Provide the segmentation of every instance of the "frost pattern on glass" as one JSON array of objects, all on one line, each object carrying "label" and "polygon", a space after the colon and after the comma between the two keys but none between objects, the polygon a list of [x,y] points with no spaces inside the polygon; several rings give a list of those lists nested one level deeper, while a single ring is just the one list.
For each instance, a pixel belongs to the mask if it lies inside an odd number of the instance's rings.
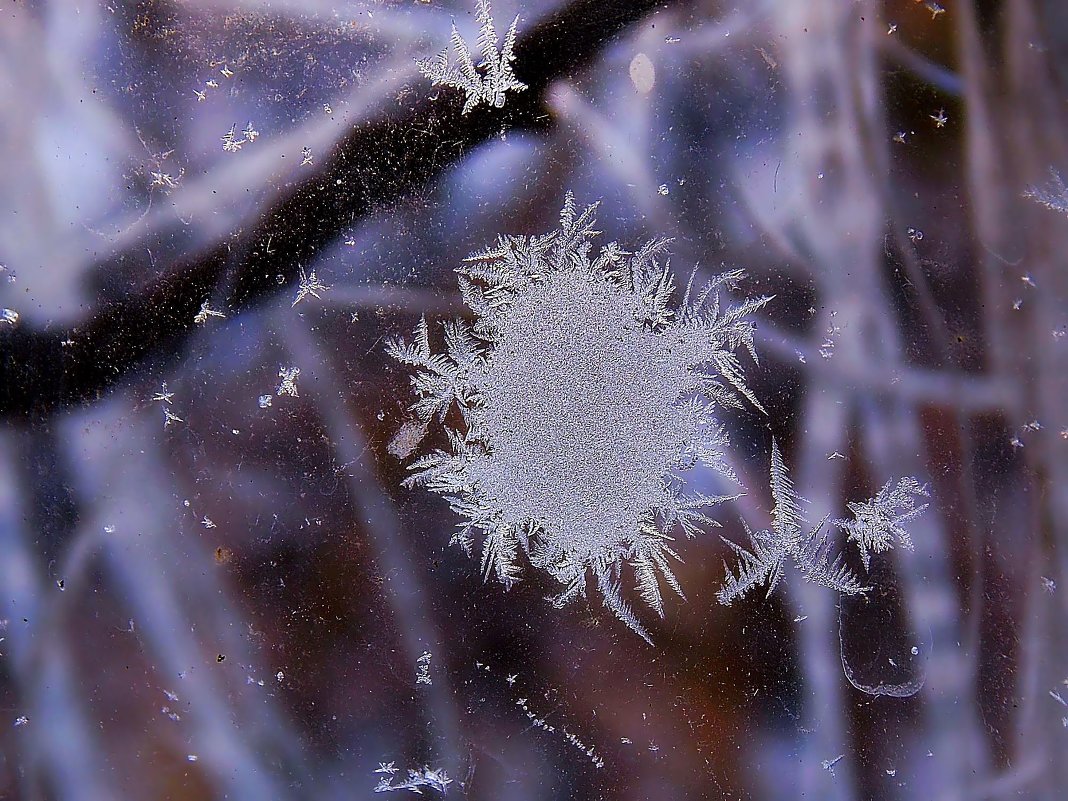
[{"label": "frost pattern on glass", "polygon": [[595,203],[579,213],[569,193],[556,230],[540,236],[501,236],[495,245],[465,260],[458,272],[462,297],[475,316],[473,326],[454,320],[443,324],[444,352],[434,352],[426,318],[421,319],[410,342],[398,338],[386,344],[391,356],[415,369],[411,381],[417,397],[411,409],[424,424],[435,420],[445,428],[450,447],[418,458],[409,467],[408,486],[422,485],[444,496],[463,519],[452,541],[469,552],[480,545],[483,574],[510,586],[521,578],[525,561],[552,576],[562,589],[551,601],[559,608],[585,594],[591,576],[607,608],[644,639],[651,639],[621,592],[624,569],[628,565],[643,603],[663,617],[662,582],[683,597],[670,563],[681,560],[673,545],[675,532],[693,536],[701,527],[718,525],[708,514],[709,508],[736,497],[685,493],[682,474],[701,463],[734,480],[723,454],[728,438],[715,416],[717,407],[761,406],[745,383],[737,351],[744,349],[755,359],[752,315],[770,300],[764,296],[727,306],[720,292],[734,287],[743,273],[730,271],[695,289],[692,275],[678,303],[673,272],[659,261],[669,241],[655,238],[631,254],[612,242],[593,253]]},{"label": "frost pattern on glass", "polygon": [[1061,175],[1051,166],[1049,170],[1050,179],[1049,183],[1043,186],[1029,186],[1025,191],[1023,196],[1029,198],[1051,210],[1068,214],[1068,189]]},{"label": "frost pattern on glass", "polygon": [[717,594],[719,601],[726,606],[743,597],[752,589],[766,585],[768,597],[783,577],[784,565],[788,558],[792,560],[805,579],[845,594],[859,594],[868,590],[845,564],[841,555],[835,555],[826,528],[826,518],[806,533],[807,522],[801,507],[802,501],[795,492],[777,442],[772,440],[770,491],[774,502],[771,529],[755,533],[742,521],[751,544],[751,551],[723,537],[738,557],[737,567],[733,570],[725,564],[726,578],[723,586]]},{"label": "frost pattern on glass", "polygon": [[[870,590],[845,563],[842,554],[835,554],[827,516],[806,533],[807,522],[802,509],[803,500],[797,495],[777,442],[772,440],[770,483],[773,504],[771,529],[755,533],[742,521],[751,546],[749,550],[723,537],[739,559],[733,571],[725,562],[726,579],[717,596],[721,604],[728,605],[758,587],[766,587],[769,597],[782,578],[785,562],[790,559],[805,579],[846,595],[864,594]],[[929,504],[917,505],[917,498],[928,497],[928,490],[913,477],[903,477],[894,487],[892,480],[887,482],[875,496],[865,501],[847,503],[853,519],[832,521],[834,526],[846,532],[848,541],[856,544],[865,570],[869,570],[871,554],[887,551],[897,545],[912,550],[912,538],[902,525],[921,515]]]},{"label": "frost pattern on glass", "polygon": [[852,520],[835,520],[834,524],[847,533],[848,539],[856,544],[866,570],[870,568],[871,553],[879,553],[892,549],[896,544],[908,550],[913,550],[911,537],[903,525],[922,514],[929,504],[917,505],[917,498],[929,497],[928,490],[913,477],[903,477],[894,487],[892,480],[887,482],[872,499],[859,503],[849,502],[848,507],[853,516]]},{"label": "frost pattern on glass", "polygon": [[374,793],[379,793],[406,790],[416,794],[423,794],[423,789],[428,788],[432,789],[443,795],[447,793],[448,787],[453,781],[444,769],[432,769],[426,766],[420,769],[408,769],[406,778],[394,778],[398,771],[395,766],[395,762],[381,763],[374,773],[383,774],[374,789]]},{"label": "frost pattern on glass", "polygon": [[417,67],[435,85],[449,86],[464,91],[466,98],[462,113],[466,114],[483,101],[493,107],[504,107],[506,91],[523,91],[528,87],[516,78],[511,66],[519,16],[515,17],[504,38],[503,47],[498,51],[498,36],[495,30],[489,0],[478,0],[476,13],[479,29],[477,45],[482,60],[476,65],[467,45],[453,23],[450,42],[457,59],[457,65],[449,65],[448,47],[432,58],[418,60]]}]

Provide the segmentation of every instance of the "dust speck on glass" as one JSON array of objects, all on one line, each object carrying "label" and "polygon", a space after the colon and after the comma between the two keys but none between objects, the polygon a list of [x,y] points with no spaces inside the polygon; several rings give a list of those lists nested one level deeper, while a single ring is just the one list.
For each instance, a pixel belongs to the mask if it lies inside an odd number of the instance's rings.
[{"label": "dust speck on glass", "polygon": [[1059,799],[1068,783],[1068,616],[1065,605],[1068,498],[1068,6],[1052,0],[754,0],[353,0],[343,3],[87,1],[73,8],[7,3],[0,15],[0,568],[0,797],[16,799],[345,799],[387,796],[486,799]]}]

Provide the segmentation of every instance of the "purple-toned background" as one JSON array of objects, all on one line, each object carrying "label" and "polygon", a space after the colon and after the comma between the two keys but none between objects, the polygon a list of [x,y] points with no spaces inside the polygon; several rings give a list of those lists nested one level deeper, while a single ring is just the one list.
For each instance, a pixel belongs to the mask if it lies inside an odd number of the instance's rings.
[{"label": "purple-toned background", "polygon": [[[287,278],[267,300],[233,313],[223,285],[211,305],[227,313],[118,377],[97,400],[0,422],[0,797],[15,799],[359,799],[372,797],[380,763],[448,771],[450,796],[478,799],[1060,799],[1068,786],[1068,557],[1068,214],[1024,196],[1068,171],[1068,15],[1059,0],[885,0],[664,2],[545,90],[542,122],[496,135],[426,182],[354,220],[304,268],[332,288],[295,306]],[[775,594],[722,608],[715,599],[729,552],[715,532],[680,544],[686,602],[672,601],[650,648],[594,601],[556,611],[544,599],[553,589],[534,573],[506,594],[449,542],[454,522],[441,498],[399,486],[406,468],[386,451],[411,402],[405,372],[383,354],[384,338],[409,331],[422,312],[435,320],[462,314],[453,268],[501,234],[548,231],[567,189],[582,202],[601,201],[599,228],[625,245],[670,235],[676,273],[745,267],[748,291],[777,295],[759,322],[760,363],[747,373],[769,414],[731,417],[732,447],[748,495],[723,519],[725,535],[742,542],[742,520],[765,527],[771,503],[764,484],[770,435],[778,437],[814,520],[872,494],[889,478],[911,474],[931,486],[932,509],[911,528],[916,549],[877,558],[878,604],[857,605],[789,576]],[[0,357],[12,365],[16,332],[77,331],[109,301],[131,297],[205,248],[237,240],[277,198],[326,167],[334,143],[354,127],[407,114],[438,94],[414,63],[446,45],[451,20],[474,42],[473,3],[226,0],[6,2],[0,16],[0,305],[19,317],[0,326]],[[499,30],[519,12],[521,35],[564,4],[495,0]],[[847,668],[859,685],[923,682],[911,697],[871,696],[846,679]],[[274,395],[280,366],[299,366],[298,398]],[[251,123],[260,136],[231,154],[220,138]],[[920,655],[904,675],[887,660],[913,642]],[[431,685],[415,683],[422,653],[429,651]],[[112,369],[105,351],[91,355],[98,375]],[[532,726],[519,701],[556,729]],[[172,403],[151,400],[165,381]],[[293,218],[294,236],[317,221]]]}]

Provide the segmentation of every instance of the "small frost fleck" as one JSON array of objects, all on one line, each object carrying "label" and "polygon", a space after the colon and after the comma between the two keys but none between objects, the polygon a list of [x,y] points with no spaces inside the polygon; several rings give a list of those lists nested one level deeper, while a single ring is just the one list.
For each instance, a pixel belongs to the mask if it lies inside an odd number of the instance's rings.
[{"label": "small frost fleck", "polygon": [[199,311],[194,317],[194,322],[198,324],[203,324],[207,322],[210,317],[225,318],[225,314],[211,308],[208,301],[204,301]]},{"label": "small frost fleck", "polygon": [[300,374],[300,368],[295,366],[287,368],[283,366],[279,370],[278,376],[282,379],[276,391],[279,396],[285,395],[293,397],[300,397],[296,385],[296,381]]},{"label": "small frost fleck", "polygon": [[823,760],[821,763],[822,768],[828,771],[834,776],[834,766],[842,760],[846,756],[843,754],[839,754],[838,756],[830,760]]},{"label": "small frost fleck", "polygon": [[417,665],[416,684],[432,685],[430,673],[430,666],[432,655],[430,651],[424,651],[417,661]]}]

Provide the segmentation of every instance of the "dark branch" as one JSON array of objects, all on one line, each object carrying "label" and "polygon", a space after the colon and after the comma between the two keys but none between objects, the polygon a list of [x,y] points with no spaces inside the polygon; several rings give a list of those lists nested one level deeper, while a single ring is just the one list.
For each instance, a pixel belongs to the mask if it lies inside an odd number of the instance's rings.
[{"label": "dark branch", "polygon": [[313,175],[284,195],[249,229],[185,257],[144,290],[106,302],[93,316],[69,330],[14,328],[0,336],[0,419],[35,418],[98,398],[151,359],[163,359],[178,354],[194,325],[193,318],[223,280],[228,288],[226,312],[237,313],[293,282],[299,269],[339,235],[342,228],[429,181],[476,146],[507,128],[541,126],[549,121],[543,106],[544,92],[552,81],[581,67],[622,30],[662,3],[652,0],[576,0],[522,36],[516,45],[515,73],[530,89],[510,95],[503,110],[480,106],[464,117],[460,93],[428,89],[425,97],[403,116],[381,118],[351,130]]}]

